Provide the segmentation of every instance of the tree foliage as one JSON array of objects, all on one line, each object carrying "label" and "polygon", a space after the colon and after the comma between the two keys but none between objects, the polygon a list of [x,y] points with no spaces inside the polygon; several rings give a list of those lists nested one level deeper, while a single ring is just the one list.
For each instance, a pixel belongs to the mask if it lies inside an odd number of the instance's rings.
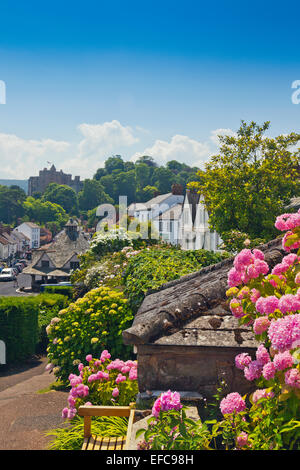
[{"label": "tree foliage", "polygon": [[235,136],[219,136],[220,142],[220,153],[212,157],[206,165],[205,169],[198,172],[199,181],[189,184],[189,188],[195,188],[204,196],[206,207],[210,215],[210,224],[222,237],[222,233],[237,230],[248,234],[252,238],[256,237],[269,239],[278,233],[274,228],[273,223],[275,216],[282,212],[293,196],[299,195],[300,188],[299,179],[299,148],[300,134],[291,133],[273,138],[264,135],[271,125],[267,121],[261,126],[252,121],[249,125],[243,121]]}]

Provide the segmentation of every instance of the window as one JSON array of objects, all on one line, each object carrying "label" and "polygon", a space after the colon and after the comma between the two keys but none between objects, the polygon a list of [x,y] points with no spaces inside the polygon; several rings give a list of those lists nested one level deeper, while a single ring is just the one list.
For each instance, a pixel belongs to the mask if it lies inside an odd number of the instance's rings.
[{"label": "window", "polygon": [[42,260],[41,265],[44,269],[45,268],[49,267],[49,261],[47,260]]}]

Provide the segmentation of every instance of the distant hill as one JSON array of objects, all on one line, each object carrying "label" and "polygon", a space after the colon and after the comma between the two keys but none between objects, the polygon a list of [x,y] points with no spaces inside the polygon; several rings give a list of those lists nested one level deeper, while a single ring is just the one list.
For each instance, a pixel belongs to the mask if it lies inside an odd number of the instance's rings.
[{"label": "distant hill", "polygon": [[14,180],[4,179],[0,179],[0,185],[8,186],[15,185],[19,186],[20,187],[28,194],[28,180]]}]

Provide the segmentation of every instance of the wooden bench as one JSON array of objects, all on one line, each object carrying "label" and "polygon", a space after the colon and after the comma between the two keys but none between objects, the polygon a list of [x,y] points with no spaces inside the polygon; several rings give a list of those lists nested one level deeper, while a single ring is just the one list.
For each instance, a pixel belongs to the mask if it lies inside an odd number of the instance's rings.
[{"label": "wooden bench", "polygon": [[[130,406],[80,406],[78,412],[79,415],[84,417],[84,440],[82,450],[127,450],[129,447],[131,435],[135,414],[134,403],[131,403]],[[129,418],[128,422],[127,435],[118,437],[105,437],[93,435],[91,433],[91,418],[94,416],[112,416],[127,417]]]}]

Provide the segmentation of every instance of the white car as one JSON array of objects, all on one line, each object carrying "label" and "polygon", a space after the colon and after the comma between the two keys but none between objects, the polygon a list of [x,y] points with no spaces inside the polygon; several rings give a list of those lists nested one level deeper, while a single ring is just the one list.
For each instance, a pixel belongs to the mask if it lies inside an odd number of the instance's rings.
[{"label": "white car", "polygon": [[16,275],[14,269],[12,268],[4,268],[1,273],[0,276],[0,281],[12,281],[16,279]]}]

